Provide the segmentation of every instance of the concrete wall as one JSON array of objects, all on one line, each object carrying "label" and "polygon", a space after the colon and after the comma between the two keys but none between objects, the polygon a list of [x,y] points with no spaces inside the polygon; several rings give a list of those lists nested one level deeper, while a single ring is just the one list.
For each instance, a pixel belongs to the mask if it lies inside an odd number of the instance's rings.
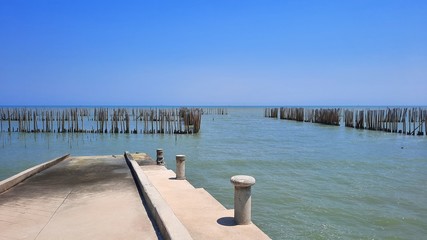
[{"label": "concrete wall", "polygon": [[52,166],[62,161],[68,157],[69,157],[69,154],[63,156],[46,162],[35,166],[31,168],[17,174],[0,182],[0,193],[1,193],[7,190],[23,181],[28,178]]}]

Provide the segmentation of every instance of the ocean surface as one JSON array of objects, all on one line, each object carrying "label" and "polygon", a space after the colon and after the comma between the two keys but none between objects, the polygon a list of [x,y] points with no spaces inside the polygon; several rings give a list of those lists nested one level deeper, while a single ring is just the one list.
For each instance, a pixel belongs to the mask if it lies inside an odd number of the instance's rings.
[{"label": "ocean surface", "polygon": [[121,155],[124,151],[145,152],[155,157],[157,148],[163,148],[167,167],[175,170],[175,154],[186,154],[186,177],[196,187],[203,187],[228,208],[233,208],[233,188],[229,177],[239,174],[251,175],[257,179],[252,189],[252,220],[273,239],[425,239],[427,235],[427,137],[406,135],[290,121],[264,117],[264,108],[228,108],[228,115],[203,115],[200,133],[193,135],[60,133],[0,133],[0,180],[4,179],[37,164],[67,153],[74,155]]}]

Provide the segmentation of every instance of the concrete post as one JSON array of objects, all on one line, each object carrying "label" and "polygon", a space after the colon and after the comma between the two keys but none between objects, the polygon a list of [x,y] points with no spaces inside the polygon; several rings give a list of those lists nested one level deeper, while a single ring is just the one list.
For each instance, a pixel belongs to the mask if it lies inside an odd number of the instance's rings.
[{"label": "concrete post", "polygon": [[234,185],[235,189],[234,196],[234,219],[237,225],[246,225],[251,223],[251,186],[255,184],[255,178],[245,175],[238,175],[231,177],[230,181]]},{"label": "concrete post", "polygon": [[164,165],[163,149],[157,149],[156,151],[157,155],[157,160],[156,158],[157,165]]},{"label": "concrete post", "polygon": [[185,174],[185,159],[186,159],[185,155],[176,155],[176,179],[181,180],[182,180],[186,179]]}]

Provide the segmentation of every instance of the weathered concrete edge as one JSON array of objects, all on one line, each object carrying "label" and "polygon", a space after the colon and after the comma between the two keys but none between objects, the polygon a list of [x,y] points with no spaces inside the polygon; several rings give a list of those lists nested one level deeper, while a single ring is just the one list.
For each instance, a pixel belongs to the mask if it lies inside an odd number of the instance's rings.
[{"label": "weathered concrete edge", "polygon": [[125,158],[139,188],[140,188],[147,205],[154,219],[157,224],[164,239],[171,240],[181,240],[192,239],[192,238],[188,231],[182,223],[176,216],[170,207],[165,201],[157,190],[150,182],[145,174],[140,167],[137,162],[133,160],[132,156],[127,152],[124,153]]},{"label": "weathered concrete edge", "polygon": [[62,161],[67,158],[71,154],[67,154],[65,155],[57,158],[40,164],[28,169],[21,172],[2,181],[0,181],[0,193],[2,193],[7,190],[18,184],[28,178],[52,166]]}]

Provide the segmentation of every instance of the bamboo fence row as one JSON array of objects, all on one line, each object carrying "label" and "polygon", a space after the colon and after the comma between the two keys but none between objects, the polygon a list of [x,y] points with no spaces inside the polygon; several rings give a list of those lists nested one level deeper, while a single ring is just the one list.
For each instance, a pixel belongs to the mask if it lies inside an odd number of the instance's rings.
[{"label": "bamboo fence row", "polygon": [[228,111],[227,108],[213,108],[209,107],[211,108],[206,108],[202,109],[203,116],[204,115],[228,115]]},{"label": "bamboo fence row", "polygon": [[297,108],[287,108],[281,107],[283,108],[266,108],[264,112],[265,112],[265,117],[273,118],[277,118],[302,122],[308,122],[340,126],[340,109],[319,109]]},{"label": "bamboo fence row", "polygon": [[94,133],[116,133],[175,134],[188,134],[199,133],[201,126],[201,117],[203,110],[199,108],[144,109],[132,108],[69,108],[51,109],[29,108],[0,108],[0,131],[15,132],[54,132],[63,133],[67,132]]},{"label": "bamboo fence row", "polygon": [[304,108],[282,108],[284,107],[280,108],[280,119],[292,120],[296,121],[300,121],[300,122],[304,121]]},{"label": "bamboo fence row", "polygon": [[397,133],[422,136],[426,133],[427,125],[427,109],[419,108],[389,108],[385,109],[375,110],[366,109],[362,110],[354,109],[346,109],[344,112],[344,118],[345,126],[353,128]]},{"label": "bamboo fence row", "polygon": [[265,108],[264,112],[264,116],[268,118],[278,118],[279,115],[278,114],[279,111],[278,108]]},{"label": "bamboo fence row", "polygon": [[308,122],[339,126],[343,117],[344,126],[352,128],[371,130],[422,136],[423,135],[427,135],[427,109],[417,107],[419,108],[388,108],[375,110],[367,109],[349,109],[333,108],[329,109],[295,108],[265,108],[264,113],[265,117]]}]

